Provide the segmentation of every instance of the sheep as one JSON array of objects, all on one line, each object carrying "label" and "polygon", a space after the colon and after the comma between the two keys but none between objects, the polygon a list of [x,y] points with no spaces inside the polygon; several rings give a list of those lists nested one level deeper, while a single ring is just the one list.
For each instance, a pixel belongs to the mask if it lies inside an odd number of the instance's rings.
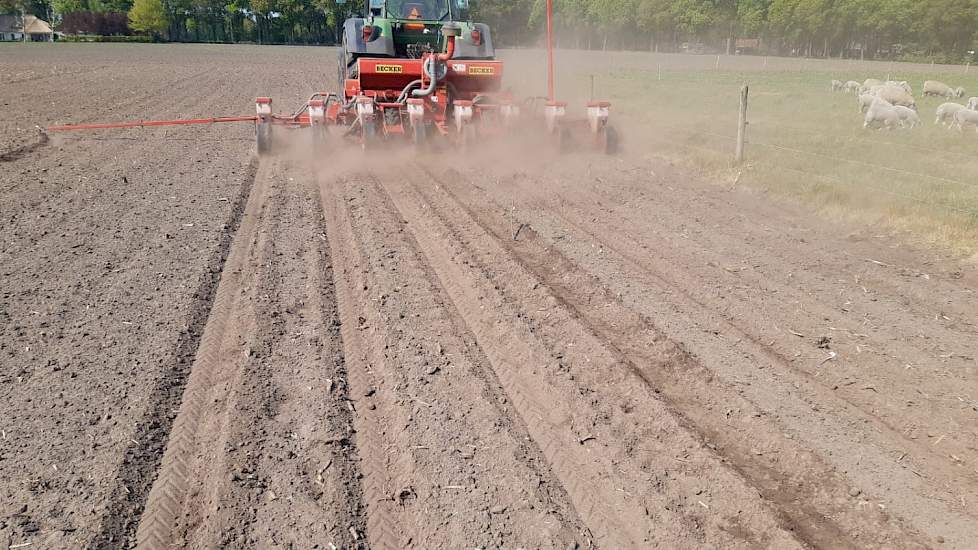
[{"label": "sheep", "polygon": [[873,93],[882,99],[893,105],[901,105],[916,110],[916,105],[915,100],[912,95],[908,93],[902,88],[898,86],[883,86],[874,89]]},{"label": "sheep", "polygon": [[832,92],[836,92],[843,91],[844,85],[840,80],[836,80],[834,79],[832,80],[831,81],[831,90]]},{"label": "sheep", "polygon": [[911,85],[906,81],[888,81],[883,84],[889,86],[897,86],[903,88],[908,94],[912,94],[913,92]]},{"label": "sheep", "polygon": [[953,89],[949,86],[941,82],[929,80],[923,83],[923,94],[926,96],[935,96],[949,98],[958,97],[958,89],[963,96],[964,88]]},{"label": "sheep", "polygon": [[974,111],[966,109],[961,109],[954,113],[954,125],[961,131],[963,131],[965,125],[971,124],[976,126],[976,132],[978,132],[978,111]]},{"label": "sheep", "polygon": [[960,98],[964,96],[966,91],[964,87],[958,86],[960,87],[955,88],[954,91],[954,95],[956,98]]},{"label": "sheep", "polygon": [[878,86],[883,84],[883,81],[876,79],[871,78],[867,78],[863,83],[863,87],[870,88],[874,86]]},{"label": "sheep", "polygon": [[858,95],[857,100],[857,104],[861,113],[865,113],[875,100],[879,99],[878,97],[872,94],[867,93],[863,93]]},{"label": "sheep", "polygon": [[844,91],[847,93],[856,93],[861,89],[861,84],[858,82],[850,80],[844,84]]},{"label": "sheep", "polygon": [[901,126],[905,127],[914,128],[920,124],[920,119],[916,111],[910,108],[899,105],[896,105],[892,107],[897,113],[900,119]]},{"label": "sheep", "polygon": [[978,111],[978,97],[972,97],[967,101],[966,106],[969,110],[973,110]]},{"label": "sheep", "polygon": [[884,127],[891,130],[895,127],[901,124],[899,115],[892,105],[882,99],[876,98],[870,106],[864,117],[864,128],[877,127],[881,128]]},{"label": "sheep", "polygon": [[957,111],[966,108],[963,105],[952,102],[947,102],[942,104],[937,108],[936,113],[935,124],[942,124],[949,127],[954,121],[954,115]]}]

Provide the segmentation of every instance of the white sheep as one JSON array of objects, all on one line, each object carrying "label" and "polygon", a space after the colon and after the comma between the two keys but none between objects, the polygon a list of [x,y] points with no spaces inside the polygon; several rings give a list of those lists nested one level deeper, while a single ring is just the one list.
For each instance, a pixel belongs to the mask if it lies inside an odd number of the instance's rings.
[{"label": "white sheep", "polygon": [[914,128],[920,124],[920,118],[915,110],[901,105],[896,105],[892,107],[897,113],[900,119],[901,126],[905,127]]},{"label": "white sheep", "polygon": [[[953,89],[949,86],[939,81],[928,80],[923,83],[923,94],[926,96],[935,96],[949,98],[958,97],[958,89]],[[964,88],[959,88],[963,96]]]},{"label": "white sheep", "polygon": [[901,105],[916,110],[915,98],[904,89],[898,86],[884,86],[874,87],[872,91],[875,95],[893,105]]},{"label": "white sheep", "polygon": [[887,81],[884,85],[891,86],[897,86],[905,90],[909,94],[914,94],[911,85],[906,81]]},{"label": "white sheep", "polygon": [[877,96],[869,93],[861,93],[857,98],[857,104],[861,113],[865,113],[875,100],[879,99]]},{"label": "white sheep", "polygon": [[954,91],[954,95],[956,98],[960,98],[964,96],[966,91],[964,87],[958,86],[960,87],[955,88]]},{"label": "white sheep", "polygon": [[865,113],[864,120],[864,128],[882,128],[884,127],[891,130],[901,124],[899,115],[892,105],[882,99],[876,98]]},{"label": "white sheep", "polygon": [[863,86],[867,88],[871,88],[874,86],[879,86],[883,84],[883,81],[876,79],[871,78],[867,78],[863,83]]},{"label": "white sheep", "polygon": [[978,131],[978,111],[974,111],[966,109],[959,109],[954,115],[954,125],[961,131],[963,131],[965,125],[975,125],[977,133]]},{"label": "white sheep", "polygon": [[935,124],[941,124],[948,126],[954,122],[954,115],[957,111],[966,108],[963,105],[952,102],[947,102],[942,104],[937,108],[936,113]]},{"label": "white sheep", "polygon": [[966,107],[970,110],[974,110],[978,111],[978,97],[972,97],[967,100]]},{"label": "white sheep", "polygon": [[844,87],[844,83],[839,80],[837,80],[833,79],[832,81],[831,79],[831,91],[835,92],[842,91]]},{"label": "white sheep", "polygon": [[844,85],[844,91],[847,93],[858,93],[861,87],[862,87],[860,83],[855,81],[849,80]]}]

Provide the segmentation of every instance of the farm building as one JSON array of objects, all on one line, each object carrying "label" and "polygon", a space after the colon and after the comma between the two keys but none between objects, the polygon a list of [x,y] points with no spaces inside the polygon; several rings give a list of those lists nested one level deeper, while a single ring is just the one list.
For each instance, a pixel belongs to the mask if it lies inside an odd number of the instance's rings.
[{"label": "farm building", "polygon": [[25,33],[29,41],[53,41],[53,31],[48,23],[32,15],[23,16],[15,15],[0,15],[0,41],[25,41]]}]

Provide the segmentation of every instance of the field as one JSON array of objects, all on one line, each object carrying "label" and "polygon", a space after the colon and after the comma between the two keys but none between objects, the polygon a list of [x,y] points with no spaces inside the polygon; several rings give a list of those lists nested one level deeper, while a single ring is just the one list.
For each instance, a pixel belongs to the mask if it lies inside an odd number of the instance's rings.
[{"label": "field", "polygon": [[[562,52],[565,70],[562,78],[565,87],[582,95],[590,93],[590,78],[594,74],[596,94],[614,101],[616,114],[628,120],[634,151],[682,162],[721,184],[742,184],[801,200],[831,218],[875,224],[881,230],[900,233],[922,244],[935,244],[963,256],[978,256],[978,136],[972,127],[962,134],[934,124],[936,107],[946,99],[921,96],[923,80],[934,79],[967,88],[961,103],[978,94],[978,69],[958,66],[941,66],[850,60],[833,60],[625,53],[604,61],[600,52]],[[907,80],[915,89],[922,126],[910,131],[879,132],[864,130],[854,95],[829,92],[831,79],[863,81],[867,78]],[[740,86],[750,85],[747,165],[733,166]],[[541,63],[526,66],[540,71]]]},{"label": "field", "polygon": [[[625,145],[619,156],[561,155],[522,140],[467,156],[416,157],[395,149],[382,161],[349,147],[316,153],[301,144],[274,157],[254,157],[254,130],[246,125],[108,131],[41,138],[33,126],[64,122],[249,114],[255,96],[270,95],[284,111],[331,82],[336,51],[324,48],[168,45],[1,45],[0,236],[0,545],[9,548],[323,548],[749,548],[970,549],[978,538],[978,309],[973,249],[975,194],[975,136],[932,127],[932,100],[921,102],[924,129],[864,133],[853,97],[829,93],[828,80],[885,76],[887,65],[736,58],[689,57],[561,52],[561,82],[572,100],[585,98],[594,73],[597,92],[612,98]],[[738,90],[744,79],[752,81],[748,166],[730,163]],[[538,94],[539,51],[505,52],[521,91]],[[896,66],[915,82],[954,69]],[[977,74],[953,80],[978,93]]]}]

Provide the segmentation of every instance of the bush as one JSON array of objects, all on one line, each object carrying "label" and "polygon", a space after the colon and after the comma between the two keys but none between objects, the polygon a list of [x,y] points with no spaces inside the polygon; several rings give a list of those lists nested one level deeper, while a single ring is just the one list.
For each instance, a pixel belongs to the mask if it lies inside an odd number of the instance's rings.
[{"label": "bush", "polygon": [[59,30],[67,34],[90,33],[94,35],[131,35],[128,25],[128,17],[126,13],[112,12],[97,12],[83,11],[64,14],[62,22]]},{"label": "bush", "polygon": [[61,38],[61,41],[68,42],[106,42],[129,43],[150,43],[154,41],[152,37],[146,36],[114,36],[92,35],[66,35]]}]

